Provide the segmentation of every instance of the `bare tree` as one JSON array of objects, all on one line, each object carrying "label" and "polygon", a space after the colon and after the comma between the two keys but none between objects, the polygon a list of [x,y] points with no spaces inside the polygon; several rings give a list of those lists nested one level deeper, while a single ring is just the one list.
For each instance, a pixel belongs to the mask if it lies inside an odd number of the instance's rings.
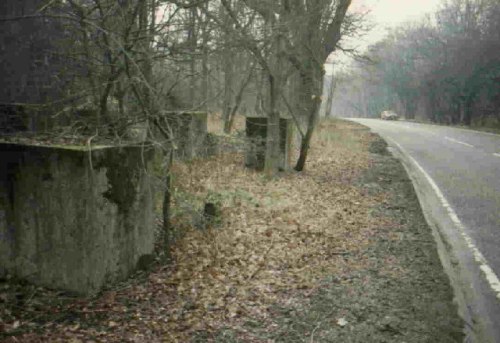
[{"label": "bare tree", "polygon": [[[301,141],[300,154],[294,170],[300,171],[304,169],[311,140],[319,115],[324,73],[325,75],[324,64],[329,55],[335,51],[338,44],[342,37],[342,26],[351,2],[350,0],[325,0],[321,1],[307,2],[298,1],[288,3],[285,7],[284,16],[289,28],[290,35],[287,41],[287,58],[300,75],[300,98],[306,112],[307,129]],[[297,25],[299,21],[305,19],[305,25]]]},{"label": "bare tree", "polygon": [[[220,0],[232,21],[230,26],[221,22],[223,28],[238,38],[244,48],[252,54],[267,79],[265,104],[268,118],[268,140],[266,146],[266,172],[272,175],[277,169],[276,161],[279,154],[279,122],[282,98],[286,97],[284,88],[292,84],[286,81],[296,72],[299,81],[296,94],[305,113],[307,128],[302,138],[300,156],[295,169],[300,171],[304,168],[310,143],[319,114],[325,60],[334,51],[341,38],[342,25],[351,1],[345,0],[331,1],[280,1],[269,3],[253,0],[243,1],[243,14],[239,15],[234,9],[234,4],[228,0]],[[257,14],[258,18],[253,21],[253,25],[248,25],[248,12]]]},{"label": "bare tree", "polygon": [[[366,77],[359,91],[365,93],[370,89],[378,88],[376,95],[368,98],[368,107],[379,110],[383,107],[396,109],[410,119],[417,115],[435,122],[451,124],[500,126],[500,113],[498,109],[499,90],[497,86],[500,73],[500,54],[499,37],[500,2],[492,0],[451,0],[444,3],[442,7],[430,19],[425,19],[418,23],[406,24],[401,28],[395,29],[390,36],[372,47],[371,58],[378,63],[368,72],[372,77]],[[369,70],[365,66],[359,65],[358,70]],[[351,77],[356,78],[358,73],[353,73]]]}]

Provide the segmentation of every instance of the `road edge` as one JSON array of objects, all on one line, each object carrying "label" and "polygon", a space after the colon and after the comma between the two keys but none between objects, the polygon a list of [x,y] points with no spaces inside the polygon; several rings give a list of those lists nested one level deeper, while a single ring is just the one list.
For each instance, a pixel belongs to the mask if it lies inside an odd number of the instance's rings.
[{"label": "road edge", "polygon": [[443,268],[448,277],[454,293],[454,301],[456,302],[459,316],[464,320],[464,329],[465,337],[464,342],[489,342],[493,343],[492,339],[488,332],[486,324],[477,313],[476,306],[477,300],[471,285],[472,276],[465,267],[464,259],[472,261],[472,257],[464,257],[464,252],[467,251],[465,242],[460,239],[451,240],[447,231],[454,227],[451,220],[447,223],[440,223],[436,218],[435,212],[441,209],[441,205],[430,185],[422,178],[418,169],[400,146],[389,138],[381,138],[388,143],[388,149],[394,157],[401,161],[412,183],[426,221],[432,231],[438,250],[438,254]]}]

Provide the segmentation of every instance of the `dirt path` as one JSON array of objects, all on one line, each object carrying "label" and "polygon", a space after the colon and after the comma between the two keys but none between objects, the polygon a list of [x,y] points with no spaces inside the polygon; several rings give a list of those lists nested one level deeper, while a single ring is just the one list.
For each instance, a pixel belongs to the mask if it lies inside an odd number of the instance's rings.
[{"label": "dirt path", "polygon": [[[225,155],[206,161],[196,161],[177,165],[174,189],[174,220],[178,239],[171,252],[172,262],[167,266],[158,265],[148,274],[144,273],[91,299],[63,299],[59,294],[8,281],[0,285],[0,338],[8,342],[358,342],[462,342],[462,323],[457,315],[448,281],[440,265],[432,235],[424,220],[412,186],[399,162],[387,154],[384,142],[359,125],[340,121],[322,122],[317,133],[306,173],[286,173],[276,180],[265,180],[260,173],[244,170],[241,155]],[[206,225],[198,220],[206,200],[216,203],[221,214],[213,225]]]}]

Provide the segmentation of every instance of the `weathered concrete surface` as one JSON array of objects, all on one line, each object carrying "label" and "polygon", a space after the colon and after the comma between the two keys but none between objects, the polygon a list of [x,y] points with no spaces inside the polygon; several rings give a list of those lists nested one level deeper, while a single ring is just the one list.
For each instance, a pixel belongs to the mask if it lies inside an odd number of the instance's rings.
[{"label": "weathered concrete surface", "polygon": [[[261,171],[264,167],[265,161],[265,155],[267,135],[267,118],[263,117],[246,117],[246,134],[248,141],[248,145],[245,156],[245,165],[250,168],[254,168]],[[293,136],[292,121],[286,118],[280,118],[280,160],[278,165],[281,170],[285,170],[289,167],[290,158],[291,144]]]},{"label": "weathered concrete surface", "polygon": [[59,148],[0,143],[0,275],[7,273],[40,285],[85,294],[96,292],[106,283],[122,279],[134,270],[141,256],[152,254],[154,247],[153,210],[153,194],[148,172],[154,156],[153,151],[135,147],[104,147],[88,151],[77,148]]}]

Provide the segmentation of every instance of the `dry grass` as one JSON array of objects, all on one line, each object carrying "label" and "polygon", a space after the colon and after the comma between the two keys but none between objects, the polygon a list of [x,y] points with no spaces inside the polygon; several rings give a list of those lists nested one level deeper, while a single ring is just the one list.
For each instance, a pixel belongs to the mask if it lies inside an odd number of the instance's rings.
[{"label": "dry grass", "polygon": [[[43,334],[25,336],[25,341],[35,341],[39,338],[65,342],[69,331],[73,337],[93,337],[96,341],[119,342],[127,341],[134,342],[187,342],[197,335],[207,337],[225,327],[231,327],[245,341],[259,341],[254,337],[248,336],[242,324],[250,319],[266,323],[274,304],[290,304],[315,291],[324,277],[332,275],[347,275],[365,261],[346,259],[367,247],[376,227],[382,219],[371,216],[370,211],[381,199],[363,194],[352,182],[371,165],[368,146],[372,139],[367,130],[358,130],[359,126],[343,121],[325,121],[320,124],[311,149],[306,171],[302,173],[288,172],[273,180],[266,180],[260,173],[243,168],[243,157],[237,154],[218,156],[209,160],[200,160],[176,164],[174,168],[174,222],[184,233],[172,249],[172,264],[151,273],[146,283],[136,285],[114,293],[109,292],[91,304],[81,305],[84,310],[92,313],[104,305],[109,316],[92,327],[82,327],[64,323],[47,325]],[[220,222],[217,226],[200,229],[193,217],[201,208],[207,197],[220,205]],[[210,119],[210,130],[220,130],[220,122]],[[103,302],[111,293],[113,302]],[[236,125],[242,125],[239,117]]]},{"label": "dry grass", "polygon": [[[183,309],[186,301],[195,305],[185,318],[181,311],[169,323],[171,332],[180,334],[174,340],[183,341],[192,330],[215,330],[227,326],[235,326],[249,318],[265,320],[269,306],[276,303],[289,301],[294,291],[312,291],[326,275],[340,274],[351,268],[343,257],[357,252],[368,244],[375,222],[368,212],[379,199],[366,197],[350,183],[364,170],[370,166],[368,147],[370,136],[367,131],[354,132],[353,124],[339,121],[325,121],[319,126],[311,151],[307,171],[303,173],[289,173],[273,180],[265,180],[261,174],[244,169],[241,155],[221,156],[209,161],[197,161],[176,166],[177,190],[194,195],[199,201],[218,193],[222,214],[222,223],[217,227],[201,231],[193,228],[173,250],[173,254],[177,271],[169,281],[177,285],[178,298],[174,308]],[[190,328],[188,332],[179,330],[179,322]]]},{"label": "dry grass", "polygon": [[[222,114],[218,112],[215,113],[212,113],[208,116],[207,127],[208,132],[216,134],[223,134],[223,127]],[[242,115],[236,115],[233,126],[233,131],[243,130],[245,127],[245,117]]]}]

